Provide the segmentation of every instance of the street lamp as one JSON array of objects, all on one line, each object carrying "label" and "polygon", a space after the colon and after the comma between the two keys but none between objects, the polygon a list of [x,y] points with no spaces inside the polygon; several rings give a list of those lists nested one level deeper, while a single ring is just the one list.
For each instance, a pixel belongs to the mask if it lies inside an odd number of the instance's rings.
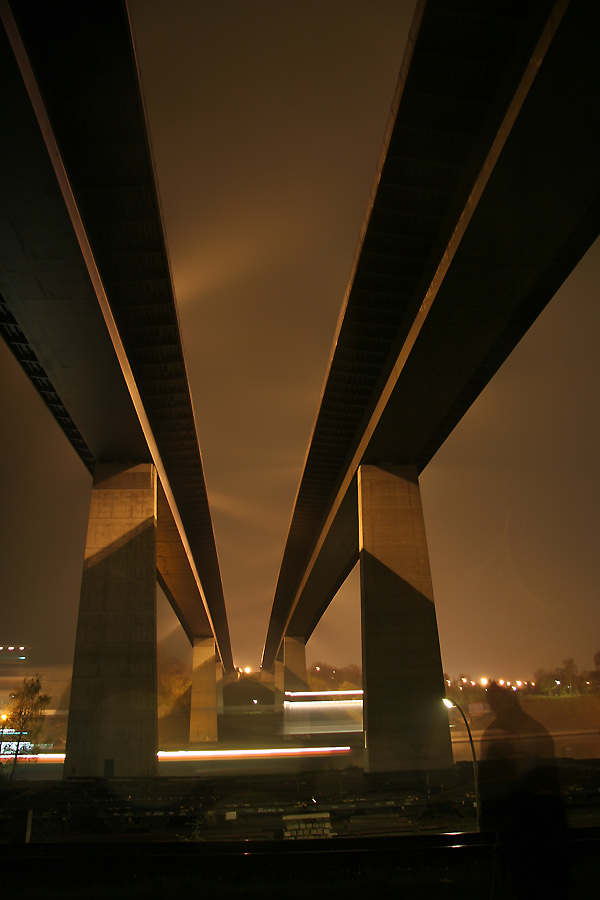
[{"label": "street lamp", "polygon": [[472,753],[474,777],[476,816],[476,826],[478,833],[480,830],[480,820],[481,816],[479,790],[479,777],[477,759],[471,732],[470,728],[465,715],[460,706],[454,701],[443,697],[442,702],[448,709],[455,708],[459,711],[464,721],[467,731],[470,743]]}]

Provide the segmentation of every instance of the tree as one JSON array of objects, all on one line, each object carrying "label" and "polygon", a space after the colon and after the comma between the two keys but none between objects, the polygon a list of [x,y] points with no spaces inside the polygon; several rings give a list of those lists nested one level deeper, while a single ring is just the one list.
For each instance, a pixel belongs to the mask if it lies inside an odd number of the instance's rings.
[{"label": "tree", "polygon": [[12,701],[8,711],[7,720],[7,725],[15,731],[15,749],[10,778],[14,777],[20,747],[24,733],[33,738],[37,736],[45,714],[45,709],[52,698],[48,695],[42,693],[41,676],[37,674],[29,678],[25,677],[22,683],[11,696]]}]

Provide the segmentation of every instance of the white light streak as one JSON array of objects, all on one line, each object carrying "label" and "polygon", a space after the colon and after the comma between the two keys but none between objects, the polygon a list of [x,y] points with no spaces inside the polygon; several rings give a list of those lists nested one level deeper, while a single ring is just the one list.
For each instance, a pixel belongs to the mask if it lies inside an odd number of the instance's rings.
[{"label": "white light streak", "polygon": [[363,690],[347,690],[343,691],[337,690],[339,691],[303,691],[295,692],[285,691],[285,697],[301,697],[306,698],[310,697],[331,696],[363,696],[364,692]]},{"label": "white light streak", "polygon": [[288,748],[258,749],[220,750],[194,750],[158,751],[157,756],[160,761],[170,761],[190,759],[201,761],[216,760],[239,759],[286,758],[329,755],[333,754],[340,755],[350,752],[350,746],[332,747]]},{"label": "white light streak", "polygon": [[[193,760],[200,761],[208,761],[234,759],[288,758],[314,756],[333,755],[342,755],[350,752],[350,746],[327,746],[321,747],[250,749],[228,750],[193,750],[157,751],[157,757],[159,761]],[[19,761],[45,763],[64,763],[65,753],[41,753],[39,754],[25,754],[19,755]]]},{"label": "white light streak", "polygon": [[297,701],[284,701],[284,707],[289,710],[309,710],[317,707],[321,708],[340,709],[340,708],[361,710],[363,703],[362,699],[342,699],[340,700]]}]

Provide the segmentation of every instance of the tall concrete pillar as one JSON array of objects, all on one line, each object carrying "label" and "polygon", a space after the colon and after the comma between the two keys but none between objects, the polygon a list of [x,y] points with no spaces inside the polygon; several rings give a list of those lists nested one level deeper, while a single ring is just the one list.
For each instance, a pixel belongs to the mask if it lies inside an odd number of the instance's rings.
[{"label": "tall concrete pillar", "polygon": [[217,714],[224,714],[224,708],[223,681],[224,672],[221,660],[218,656],[215,670],[216,686],[216,700]]},{"label": "tall concrete pillar", "polygon": [[306,660],[306,645],[304,640],[300,638],[285,636],[283,640],[283,669],[284,691],[304,691],[308,690],[308,684]]},{"label": "tall concrete pillar", "polygon": [[308,691],[308,682],[306,662],[306,646],[304,640],[300,638],[285,636],[278,652],[275,663],[274,706],[283,705],[286,691]]},{"label": "tall concrete pillar", "polygon": [[95,471],[90,510],[75,648],[64,776],[108,776],[125,777],[155,774],[157,762],[156,636],[156,535],[157,489],[156,472],[152,464],[135,465],[98,465]]},{"label": "tall concrete pillar", "polygon": [[431,770],[452,767],[452,757],[447,714],[441,702],[444,692],[443,673],[419,485],[415,467],[361,466],[358,477],[364,706],[365,754],[365,771]]},{"label": "tall concrete pillar", "polygon": [[283,656],[284,658],[283,642],[282,642],[275,660],[274,694],[274,707],[282,707],[285,699],[284,672],[284,665]]},{"label": "tall concrete pillar", "polygon": [[195,637],[193,645],[193,663],[191,697],[190,732],[190,742],[195,743],[215,742],[218,740],[217,725],[217,662],[216,649],[214,637]]}]

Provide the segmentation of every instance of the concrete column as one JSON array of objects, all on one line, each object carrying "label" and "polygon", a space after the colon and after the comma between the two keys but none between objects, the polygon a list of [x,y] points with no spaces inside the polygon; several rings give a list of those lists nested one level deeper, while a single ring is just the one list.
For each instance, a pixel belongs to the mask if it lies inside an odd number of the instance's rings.
[{"label": "concrete column", "polygon": [[282,642],[275,660],[274,696],[274,704],[275,708],[282,707],[285,699],[284,692],[285,692],[284,679],[283,642]]},{"label": "concrete column", "polygon": [[220,659],[218,657],[217,660],[215,673],[216,683],[216,698],[217,714],[224,714],[223,682],[224,670]]},{"label": "concrete column", "polygon": [[97,465],[92,492],[78,619],[64,772],[66,776],[108,776],[125,777],[155,774],[157,762],[156,633],[156,471],[150,463],[135,466]]},{"label": "concrete column", "polygon": [[452,757],[447,714],[440,699],[444,696],[443,673],[419,485],[415,467],[361,466],[358,477],[363,667],[365,751],[365,771],[429,770],[452,767]]},{"label": "concrete column", "polygon": [[193,645],[193,665],[191,695],[190,734],[190,742],[195,743],[214,742],[218,741],[217,724],[217,703],[216,664],[217,660],[215,641],[213,637],[195,637]]},{"label": "concrete column", "polygon": [[304,640],[300,638],[285,636],[283,640],[283,685],[284,691],[304,691],[308,690],[308,683],[306,661],[306,645]]}]

